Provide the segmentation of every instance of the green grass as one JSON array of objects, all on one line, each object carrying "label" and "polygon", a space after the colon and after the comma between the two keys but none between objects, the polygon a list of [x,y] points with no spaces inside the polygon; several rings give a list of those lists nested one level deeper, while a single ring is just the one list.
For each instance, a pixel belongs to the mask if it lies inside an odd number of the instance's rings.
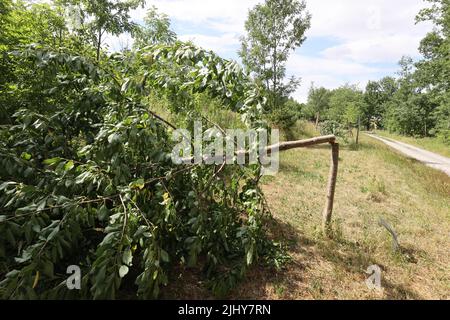
[{"label": "green grass", "polygon": [[376,133],[382,137],[390,138],[396,140],[416,146],[427,150],[433,152],[440,154],[447,157],[450,157],[450,145],[446,144],[442,141],[437,138],[433,138],[429,137],[425,138],[421,138],[409,137],[387,132],[388,131],[376,131]]}]

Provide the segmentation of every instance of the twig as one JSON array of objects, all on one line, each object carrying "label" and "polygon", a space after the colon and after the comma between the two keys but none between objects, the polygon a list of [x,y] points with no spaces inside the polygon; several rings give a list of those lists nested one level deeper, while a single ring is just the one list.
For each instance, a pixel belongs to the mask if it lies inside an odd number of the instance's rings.
[{"label": "twig", "polygon": [[124,221],[122,231],[120,243],[120,246],[122,246],[122,242],[128,222],[128,215],[126,207],[121,194],[119,197],[121,201],[122,205],[124,209]]},{"label": "twig", "polygon": [[177,130],[177,127],[172,124],[155,113],[153,111],[149,110],[148,111],[151,115],[159,120],[168,126],[175,130]]},{"label": "twig", "polygon": [[394,251],[396,251],[400,249],[400,244],[399,246],[398,238],[396,233],[393,229],[384,219],[380,217],[379,220],[379,225],[384,227],[391,235],[393,239],[393,247]]},{"label": "twig", "polygon": [[133,200],[130,200],[131,202],[139,212],[148,226],[150,227],[153,226],[154,228],[154,224],[152,223],[147,219],[142,211]]},{"label": "twig", "polygon": [[[33,214],[47,211],[55,209],[64,208],[69,207],[73,205],[79,205],[92,203],[99,202],[106,200],[109,200],[119,196],[119,194],[107,197],[102,197],[98,199],[88,200],[75,203],[63,204],[65,205],[51,206],[38,210],[32,211],[25,214],[20,215],[16,215],[7,219],[2,222],[4,222],[18,218],[28,216]],[[1,212],[6,212],[4,211],[0,211]]]}]

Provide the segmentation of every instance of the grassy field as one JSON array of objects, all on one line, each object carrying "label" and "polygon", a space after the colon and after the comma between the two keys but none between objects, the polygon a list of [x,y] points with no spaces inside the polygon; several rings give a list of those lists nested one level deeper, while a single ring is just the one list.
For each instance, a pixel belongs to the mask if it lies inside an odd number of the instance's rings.
[{"label": "grassy field", "polygon": [[450,146],[436,138],[419,138],[409,137],[403,136],[385,131],[376,131],[377,134],[383,137],[389,138],[406,143],[425,149],[429,151],[437,153],[450,158]]},{"label": "grassy field", "polygon": [[[450,246],[450,178],[444,174],[397,154],[378,141],[362,136],[360,147],[342,145],[334,214],[334,239],[325,239],[321,233],[321,215],[325,200],[330,157],[330,150],[328,146],[288,151],[281,155],[281,170],[277,176],[263,178],[263,188],[274,219],[267,226],[275,238],[283,240],[293,260],[280,272],[257,267],[252,270],[246,280],[232,294],[229,298],[254,299],[450,299],[450,256],[448,250]],[[212,298],[199,284],[199,274],[181,273],[178,284],[165,290],[165,298]],[[367,267],[375,264],[382,269],[382,292],[372,291],[365,285]],[[385,228],[378,224],[380,216],[389,223],[398,234],[401,251],[394,252],[392,245],[392,238]],[[309,125],[298,138],[314,135],[314,131]]]}]

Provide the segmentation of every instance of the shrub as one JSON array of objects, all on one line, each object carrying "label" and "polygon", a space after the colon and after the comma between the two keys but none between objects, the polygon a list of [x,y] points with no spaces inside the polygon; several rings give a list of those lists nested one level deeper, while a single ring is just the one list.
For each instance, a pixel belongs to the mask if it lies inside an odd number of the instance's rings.
[{"label": "shrub", "polygon": [[[175,165],[170,157],[174,142],[170,138],[171,124],[154,113],[146,98],[151,91],[165,97],[171,110],[185,117],[187,122],[194,121],[189,115],[195,93],[206,92],[230,109],[240,113],[248,126],[258,126],[262,101],[257,87],[245,77],[236,64],[189,45],[177,43],[172,46],[157,46],[125,54],[114,54],[99,65],[85,57],[33,47],[14,53],[17,85],[12,93],[15,112],[10,114],[11,124],[0,128],[0,298],[116,298],[125,286],[140,298],[157,298],[161,288],[170,281],[170,271],[177,266],[201,267],[209,285],[216,294],[225,294],[243,277],[248,267],[260,259],[268,260],[275,249],[264,233],[263,224],[264,210],[258,185],[260,166],[226,166],[221,170],[215,166]],[[65,284],[68,265],[78,265],[82,272],[82,291],[69,291]]]}]

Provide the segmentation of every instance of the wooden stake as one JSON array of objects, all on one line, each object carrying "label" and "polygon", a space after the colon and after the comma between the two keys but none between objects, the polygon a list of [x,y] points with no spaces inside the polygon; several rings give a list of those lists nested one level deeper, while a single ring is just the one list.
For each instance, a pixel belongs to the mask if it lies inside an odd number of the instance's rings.
[{"label": "wooden stake", "polygon": [[[332,148],[331,165],[328,183],[326,205],[323,214],[323,228],[325,235],[329,235],[331,230],[331,219],[333,211],[334,200],[338,170],[339,152],[339,145],[336,141],[336,137],[334,135],[330,135],[303,140],[286,142],[281,143],[266,147],[267,154],[271,154],[274,149],[281,152],[293,149],[302,148],[322,144],[329,143]],[[235,155],[244,155],[248,157],[250,152],[246,151],[238,151]],[[186,163],[191,163],[194,159],[194,157],[182,159]],[[210,158],[204,157],[204,162]]]},{"label": "wooden stake", "polygon": [[280,152],[290,150],[292,149],[303,148],[316,145],[328,143],[332,144],[336,141],[336,137],[333,135],[328,135],[330,136],[325,136],[317,137],[305,140],[294,141],[279,143],[280,144],[270,146],[266,148],[266,152],[270,154],[272,151],[272,149],[278,148],[279,153]]},{"label": "wooden stake", "polygon": [[359,143],[360,128],[361,120],[360,122],[360,117],[358,117],[358,125],[357,132],[356,141],[356,145],[360,144]]},{"label": "wooden stake", "polygon": [[331,227],[331,219],[333,211],[334,199],[336,187],[337,175],[338,171],[339,153],[339,143],[331,143],[332,148],[331,165],[328,184],[326,205],[323,214],[323,230],[325,235],[328,236],[330,235]]}]

